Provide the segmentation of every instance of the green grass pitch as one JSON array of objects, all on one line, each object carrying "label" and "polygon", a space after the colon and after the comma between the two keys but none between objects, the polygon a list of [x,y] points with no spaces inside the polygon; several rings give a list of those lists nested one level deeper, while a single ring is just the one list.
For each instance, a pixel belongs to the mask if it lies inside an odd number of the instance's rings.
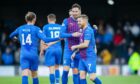
[{"label": "green grass pitch", "polygon": [[[140,84],[140,76],[100,76],[99,78],[101,79],[103,84]],[[0,77],[0,84],[21,84],[21,77],[17,76],[18,77]],[[49,84],[49,78],[47,77],[39,77],[40,84]],[[69,77],[69,83],[67,84],[72,84],[72,77]],[[88,79],[87,77],[88,84],[94,84]],[[32,81],[30,77],[29,79],[30,83],[28,84],[32,84]]]}]

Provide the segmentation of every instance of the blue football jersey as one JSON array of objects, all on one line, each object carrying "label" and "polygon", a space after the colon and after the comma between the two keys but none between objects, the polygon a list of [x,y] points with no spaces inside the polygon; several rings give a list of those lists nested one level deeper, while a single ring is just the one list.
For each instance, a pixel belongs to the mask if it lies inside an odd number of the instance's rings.
[{"label": "blue football jersey", "polygon": [[80,38],[80,43],[83,43],[85,39],[86,40],[89,40],[90,41],[88,47],[86,48],[80,49],[80,54],[82,58],[86,58],[91,57],[96,59],[96,49],[95,51],[96,46],[95,42],[94,31],[89,25],[86,29],[84,29],[82,34]]},{"label": "blue football jersey", "polygon": [[27,54],[28,55],[33,54],[37,55],[38,51],[37,53],[38,50],[38,47],[40,43],[39,44],[39,39],[41,39],[46,42],[56,41],[60,39],[56,38],[54,39],[48,38],[46,38],[45,34],[41,31],[39,27],[32,25],[24,24],[26,25],[23,25],[19,27],[13,32],[10,34],[10,38],[13,38],[14,36],[18,36],[19,42],[20,40],[21,50],[21,54]]},{"label": "blue football jersey", "polygon": [[[62,28],[62,26],[58,24],[47,24],[43,27],[43,31],[46,36],[50,38],[59,38],[60,37],[60,33]],[[61,41],[60,41],[55,44],[51,46],[61,46]]]}]

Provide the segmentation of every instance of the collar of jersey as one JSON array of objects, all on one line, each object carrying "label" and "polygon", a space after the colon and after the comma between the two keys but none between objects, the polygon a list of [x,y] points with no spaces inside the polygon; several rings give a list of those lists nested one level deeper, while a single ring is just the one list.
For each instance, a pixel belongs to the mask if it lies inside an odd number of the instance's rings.
[{"label": "collar of jersey", "polygon": [[35,24],[27,23],[27,25],[33,25]]},{"label": "collar of jersey", "polygon": [[84,31],[89,27],[87,26],[82,30]]},{"label": "collar of jersey", "polygon": [[69,17],[72,18],[73,21],[77,22],[77,20],[72,16]]}]

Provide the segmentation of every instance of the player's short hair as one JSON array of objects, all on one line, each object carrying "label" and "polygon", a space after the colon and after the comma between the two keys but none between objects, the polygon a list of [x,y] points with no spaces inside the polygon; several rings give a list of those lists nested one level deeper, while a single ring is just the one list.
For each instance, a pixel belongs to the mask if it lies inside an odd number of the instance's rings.
[{"label": "player's short hair", "polygon": [[47,18],[54,21],[55,19],[56,21],[56,15],[52,13],[48,15]]},{"label": "player's short hair", "polygon": [[36,14],[33,12],[27,12],[27,14],[25,16],[25,20],[28,21],[33,21],[33,19],[36,19]]},{"label": "player's short hair", "polygon": [[72,5],[72,8],[79,8],[77,9],[81,10],[81,6],[78,4],[76,3]]},{"label": "player's short hair", "polygon": [[82,14],[77,18],[82,18],[87,20],[88,22],[88,16],[86,14]]}]

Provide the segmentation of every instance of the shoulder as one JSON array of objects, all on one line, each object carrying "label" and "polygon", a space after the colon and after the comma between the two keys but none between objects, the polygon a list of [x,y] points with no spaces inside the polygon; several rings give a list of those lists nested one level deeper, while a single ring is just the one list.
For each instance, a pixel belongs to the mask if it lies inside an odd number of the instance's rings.
[{"label": "shoulder", "polygon": [[50,25],[49,24],[46,24],[42,27],[46,27]]},{"label": "shoulder", "polygon": [[22,25],[16,28],[18,29],[15,30],[20,30],[24,29],[27,25],[25,24],[23,25]]},{"label": "shoulder", "polygon": [[33,25],[34,28],[38,30],[39,28],[40,30],[40,27]]},{"label": "shoulder", "polygon": [[33,30],[37,31],[41,30],[41,28],[37,26],[33,25]]},{"label": "shoulder", "polygon": [[43,29],[48,27],[50,25],[48,24],[47,24],[43,26]]},{"label": "shoulder", "polygon": [[66,18],[62,21],[64,22],[68,20],[68,18]]},{"label": "shoulder", "polygon": [[55,24],[56,26],[61,27],[63,25],[57,24]]},{"label": "shoulder", "polygon": [[40,29],[40,27],[35,25],[32,26],[35,28]]},{"label": "shoulder", "polygon": [[85,32],[92,33],[93,33],[93,29],[92,28],[88,26],[85,31]]},{"label": "shoulder", "polygon": [[63,21],[62,26],[65,26],[68,22],[68,18],[65,18]]},{"label": "shoulder", "polygon": [[19,28],[23,28],[27,26],[27,24],[24,24],[18,27]]}]

